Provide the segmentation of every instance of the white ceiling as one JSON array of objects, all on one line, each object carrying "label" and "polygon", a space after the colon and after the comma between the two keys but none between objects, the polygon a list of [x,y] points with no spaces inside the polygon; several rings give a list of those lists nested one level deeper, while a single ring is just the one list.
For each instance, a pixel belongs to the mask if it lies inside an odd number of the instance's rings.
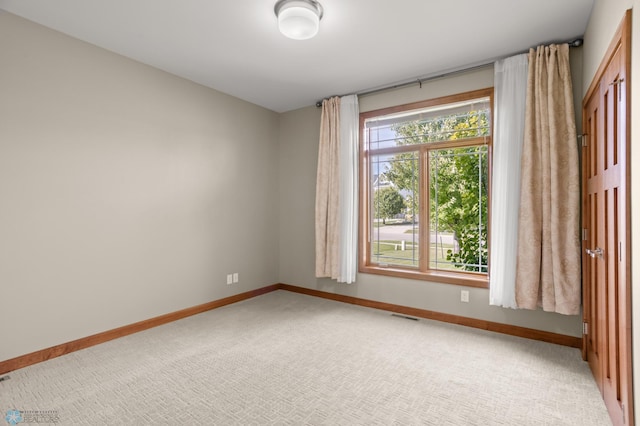
[{"label": "white ceiling", "polygon": [[320,0],[325,12],[319,34],[314,39],[301,41],[287,39],[278,32],[273,8],[275,0],[0,0],[0,8],[77,38],[204,85],[278,112],[309,106],[324,97],[364,91],[472,66],[525,51],[539,44],[572,40],[584,34],[594,0]]}]

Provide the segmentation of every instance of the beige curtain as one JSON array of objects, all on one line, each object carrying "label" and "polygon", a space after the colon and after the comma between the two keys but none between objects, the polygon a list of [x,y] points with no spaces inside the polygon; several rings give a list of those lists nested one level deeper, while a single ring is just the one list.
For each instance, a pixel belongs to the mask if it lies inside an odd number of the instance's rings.
[{"label": "beige curtain", "polygon": [[322,108],[317,175],[315,213],[316,219],[315,223],[316,255],[316,277],[326,277],[337,279],[340,273],[340,255],[339,234],[340,226],[339,203],[339,185],[340,181],[339,168],[340,97],[333,97],[323,101]]},{"label": "beige curtain", "polygon": [[570,315],[579,315],[581,299],[581,278],[579,229],[580,213],[580,176],[568,44],[537,47],[530,50],[524,141],[522,159],[518,252],[516,271],[516,301],[519,308],[538,309]]}]

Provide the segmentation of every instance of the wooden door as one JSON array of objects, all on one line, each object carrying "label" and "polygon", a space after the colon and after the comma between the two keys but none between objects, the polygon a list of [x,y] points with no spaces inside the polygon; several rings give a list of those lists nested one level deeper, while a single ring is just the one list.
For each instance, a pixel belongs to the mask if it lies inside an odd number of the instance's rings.
[{"label": "wooden door", "polygon": [[631,382],[631,313],[629,252],[630,248],[630,201],[628,165],[629,135],[628,95],[629,91],[629,40],[628,15],[620,27],[604,61],[583,102],[583,154],[582,158],[583,176],[583,285],[585,333],[583,342],[583,353],[589,363],[612,420],[615,425],[633,424],[633,405]]}]

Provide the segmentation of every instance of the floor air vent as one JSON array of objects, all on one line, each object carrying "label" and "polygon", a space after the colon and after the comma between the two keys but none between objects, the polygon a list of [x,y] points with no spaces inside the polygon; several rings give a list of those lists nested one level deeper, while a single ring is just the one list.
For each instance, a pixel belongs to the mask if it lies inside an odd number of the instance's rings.
[{"label": "floor air vent", "polygon": [[418,318],[413,317],[402,315],[403,314],[392,313],[391,316],[402,318],[410,320],[417,321],[420,319]]}]

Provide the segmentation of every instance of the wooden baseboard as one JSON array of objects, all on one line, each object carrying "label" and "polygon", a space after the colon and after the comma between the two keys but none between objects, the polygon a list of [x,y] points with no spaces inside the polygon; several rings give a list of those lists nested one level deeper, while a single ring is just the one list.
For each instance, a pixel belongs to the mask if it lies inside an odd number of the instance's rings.
[{"label": "wooden baseboard", "polygon": [[379,309],[411,316],[435,320],[526,338],[572,347],[579,349],[582,345],[582,340],[576,337],[505,324],[442,313],[337,294],[285,284],[275,284],[269,286],[188,308],[96,334],[0,362],[0,375],[8,372],[109,341],[121,337],[217,308],[251,298],[280,289],[293,292],[371,308]]},{"label": "wooden baseboard", "polygon": [[210,310],[271,292],[280,288],[279,283],[269,286],[210,302],[138,322],[65,343],[0,362],[0,375],[8,372],[89,347],[118,338],[184,318]]},{"label": "wooden baseboard", "polygon": [[323,298],[367,307],[389,311],[406,315],[462,325],[475,328],[541,341],[577,348],[582,348],[582,338],[511,325],[476,319],[438,312],[392,304],[336,294],[284,284],[280,284],[277,288],[289,291]]}]

